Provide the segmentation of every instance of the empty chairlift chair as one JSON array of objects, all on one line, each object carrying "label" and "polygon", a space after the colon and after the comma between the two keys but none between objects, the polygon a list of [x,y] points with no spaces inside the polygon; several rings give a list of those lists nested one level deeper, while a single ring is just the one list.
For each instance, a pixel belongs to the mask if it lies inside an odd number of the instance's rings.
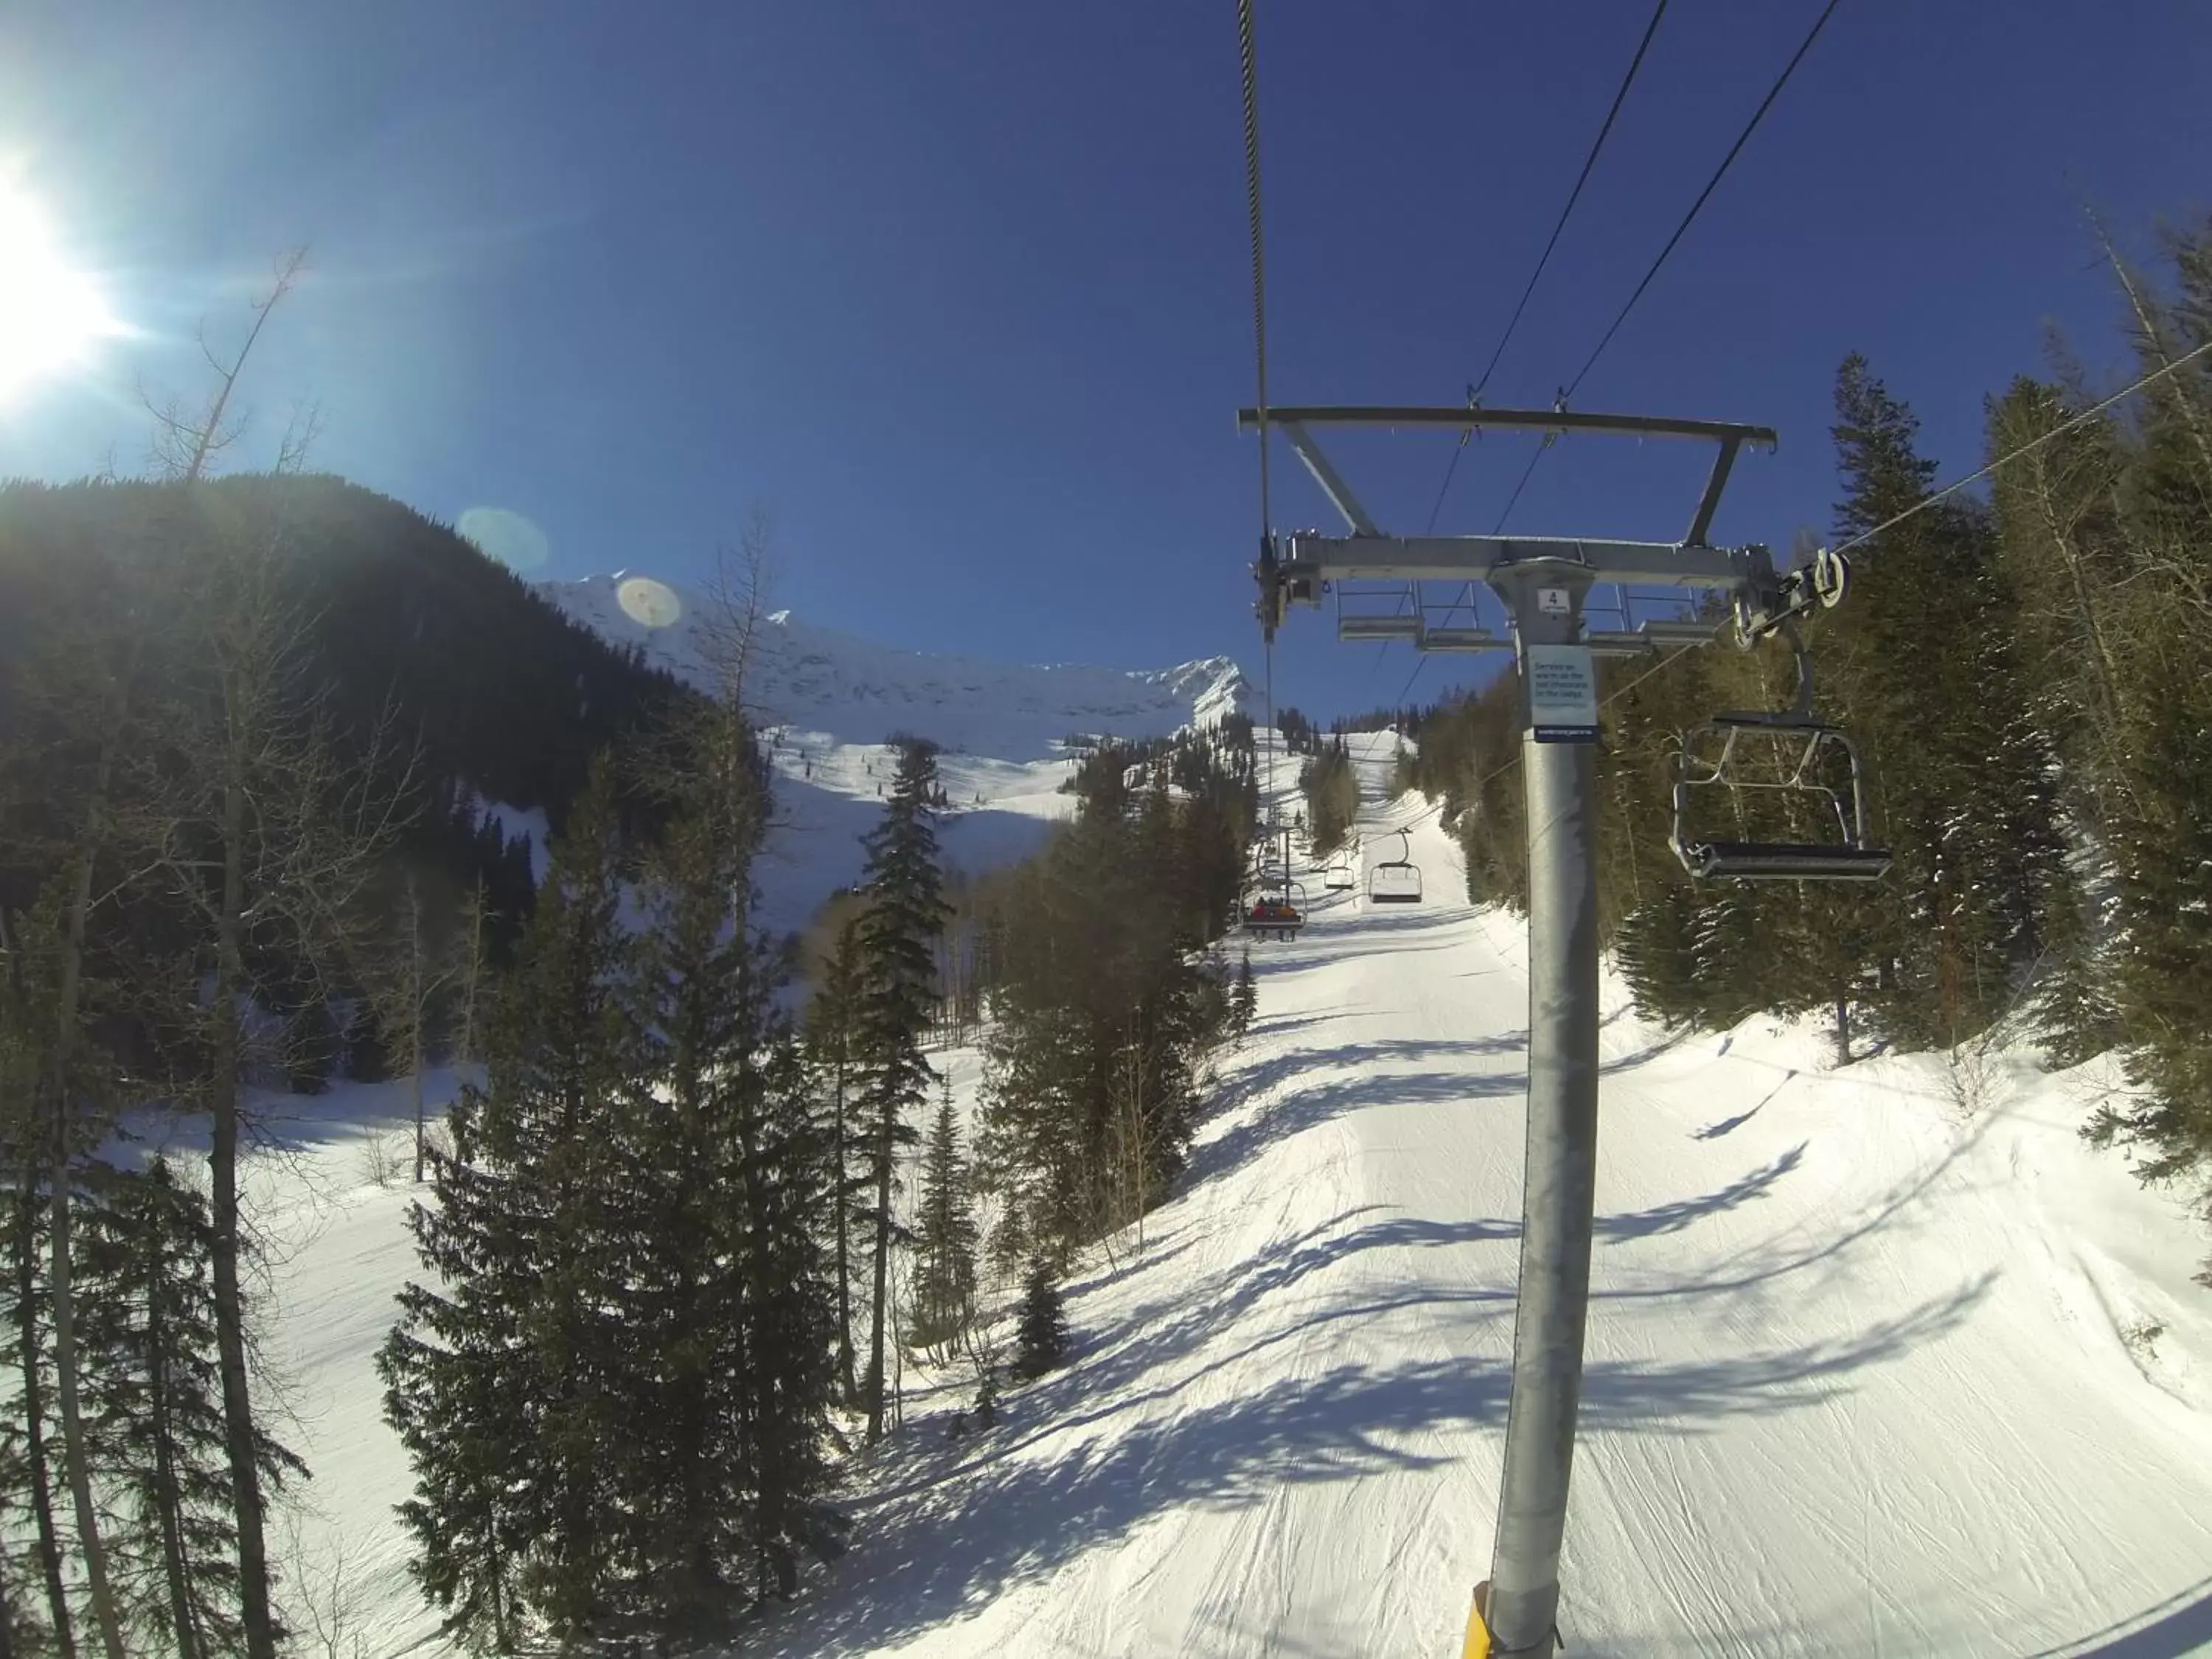
[{"label": "empty chairlift chair", "polygon": [[1423,899],[1423,886],[1420,871],[1410,858],[1410,836],[1401,830],[1401,851],[1400,859],[1376,863],[1369,871],[1367,896],[1370,903],[1419,904]]},{"label": "empty chairlift chair", "polygon": [[1810,662],[1791,631],[1799,673],[1798,695],[1792,710],[1718,714],[1685,734],[1675,759],[1672,836],[1673,851],[1692,876],[1699,878],[1873,880],[1885,873],[1892,860],[1888,849],[1874,845],[1868,831],[1865,779],[1860,755],[1844,730],[1812,715]]},{"label": "empty chairlift chair", "polygon": [[1340,892],[1352,890],[1357,885],[1353,866],[1355,849],[1346,848],[1340,850],[1328,860],[1323,869],[1323,887],[1328,892]]}]

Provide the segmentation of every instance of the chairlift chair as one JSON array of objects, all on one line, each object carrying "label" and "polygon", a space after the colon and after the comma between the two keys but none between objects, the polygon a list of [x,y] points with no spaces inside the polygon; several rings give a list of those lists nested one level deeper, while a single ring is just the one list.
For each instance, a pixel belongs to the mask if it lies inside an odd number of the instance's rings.
[{"label": "chairlift chair", "polygon": [[1326,891],[1337,892],[1352,890],[1357,884],[1353,866],[1353,849],[1348,847],[1341,848],[1329,858],[1323,868],[1323,885]]},{"label": "chairlift chair", "polygon": [[1367,899],[1372,903],[1418,904],[1423,901],[1423,887],[1420,872],[1410,857],[1410,836],[1401,830],[1401,852],[1400,859],[1376,863],[1369,872]]},{"label": "chairlift chair", "polygon": [[[1893,861],[1888,849],[1874,845],[1868,830],[1866,784],[1862,757],[1844,731],[1813,715],[1811,661],[1792,626],[1784,630],[1796,654],[1799,688],[1790,711],[1720,713],[1686,733],[1675,757],[1671,846],[1693,878],[1715,879],[1877,880]],[[1724,790],[1743,833],[1734,840],[1703,834],[1699,829],[1699,803]],[[1756,820],[1796,830],[1834,825],[1834,837],[1754,838],[1747,832]]]},{"label": "chairlift chair", "polygon": [[1245,931],[1256,938],[1294,941],[1304,921],[1305,891],[1300,884],[1287,881],[1278,891],[1261,891],[1248,908],[1243,922]]}]

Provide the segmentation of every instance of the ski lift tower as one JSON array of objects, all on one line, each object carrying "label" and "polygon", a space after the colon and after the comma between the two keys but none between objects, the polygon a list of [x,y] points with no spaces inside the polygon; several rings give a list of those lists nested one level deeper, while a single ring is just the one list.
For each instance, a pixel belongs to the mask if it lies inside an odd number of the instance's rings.
[{"label": "ski lift tower", "polygon": [[[1239,411],[1239,429],[1279,428],[1346,523],[1346,534],[1267,536],[1256,567],[1260,617],[1269,641],[1294,604],[1316,608],[1336,583],[1365,581],[1483,583],[1501,600],[1513,628],[1509,640],[1477,627],[1432,626],[1418,601],[1410,614],[1339,617],[1340,639],[1405,641],[1418,652],[1514,651],[1521,690],[1529,866],[1530,1000],[1526,1168],[1511,1391],[1492,1569],[1469,1630],[1469,1651],[1549,1654],[1557,1640],[1559,1559],[1581,1381],[1593,1229],[1599,1026],[1594,744],[1600,727],[1595,658],[1647,655],[1709,642],[1722,624],[1692,618],[1601,632],[1585,624],[1584,599],[1595,584],[1662,587],[1727,595],[1739,644],[1747,647],[1778,629],[1794,636],[1796,617],[1842,599],[1848,567],[1825,550],[1802,569],[1778,574],[1766,546],[1713,547],[1708,534],[1731,469],[1746,444],[1774,447],[1775,433],[1758,426],[1613,414],[1470,408],[1274,407]],[[1717,454],[1684,535],[1674,541],[1644,542],[1514,536],[1399,537],[1381,529],[1313,439],[1321,427],[1524,430],[1688,440],[1717,445]]]}]

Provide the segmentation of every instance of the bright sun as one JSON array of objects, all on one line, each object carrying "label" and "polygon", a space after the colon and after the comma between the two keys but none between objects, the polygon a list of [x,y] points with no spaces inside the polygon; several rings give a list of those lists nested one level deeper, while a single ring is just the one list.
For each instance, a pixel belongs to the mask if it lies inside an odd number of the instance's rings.
[{"label": "bright sun", "polygon": [[0,181],[0,404],[9,403],[33,383],[85,364],[100,340],[122,333],[122,327],[109,311],[96,283],[69,264],[53,234],[50,221],[36,203]]}]

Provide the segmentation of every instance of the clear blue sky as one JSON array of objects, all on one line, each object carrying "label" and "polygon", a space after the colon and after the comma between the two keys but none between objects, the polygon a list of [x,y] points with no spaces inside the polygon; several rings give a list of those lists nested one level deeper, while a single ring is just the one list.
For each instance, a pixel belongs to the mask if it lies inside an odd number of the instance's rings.
[{"label": "clear blue sky", "polygon": [[[446,519],[495,505],[543,526],[556,576],[627,567],[687,580],[760,500],[778,516],[779,600],[821,622],[915,647],[1145,666],[1226,651],[1259,665],[1245,568],[1257,533],[1254,449],[1231,416],[1253,388],[1234,6],[1227,0],[1088,5],[942,3],[177,4],[16,0],[0,21],[0,162],[47,204],[143,337],[109,351],[100,369],[0,409],[0,473],[67,476],[143,458],[131,386],[191,387],[192,319],[234,329],[241,295],[282,247],[312,244],[317,277],[283,318],[250,390],[261,422],[236,459],[257,461],[290,399],[313,398],[325,424],[317,460]],[[2212,207],[2212,5],[2185,0],[1849,0],[1578,398],[1577,405],[1760,421],[1782,430],[1781,453],[1746,458],[1717,535],[1775,542],[1827,521],[1834,472],[1825,428],[1835,363],[1856,348],[1915,406],[1947,471],[1978,460],[1982,397],[2040,361],[2054,322],[2100,377],[2122,368],[2115,301],[2082,221],[2087,199],[2141,252],[2157,219]],[[1644,0],[1543,5],[1261,0],[1273,392],[1279,401],[1455,401],[1487,356],[1650,12]],[[1678,0],[1487,400],[1542,404],[1572,373],[1818,10],[1817,0]],[[1694,493],[1695,454],[1580,440],[1548,459],[1513,518],[1528,532],[1676,534]],[[1389,699],[1409,661],[1335,643],[1325,618],[1301,617],[1278,650],[1279,694],[1324,712]],[[1345,458],[1387,526],[1420,527],[1451,441],[1432,436],[1363,441]],[[1467,457],[1441,528],[1488,529],[1530,441],[1492,436]],[[1328,510],[1285,455],[1277,467],[1279,524],[1322,524]]]}]

